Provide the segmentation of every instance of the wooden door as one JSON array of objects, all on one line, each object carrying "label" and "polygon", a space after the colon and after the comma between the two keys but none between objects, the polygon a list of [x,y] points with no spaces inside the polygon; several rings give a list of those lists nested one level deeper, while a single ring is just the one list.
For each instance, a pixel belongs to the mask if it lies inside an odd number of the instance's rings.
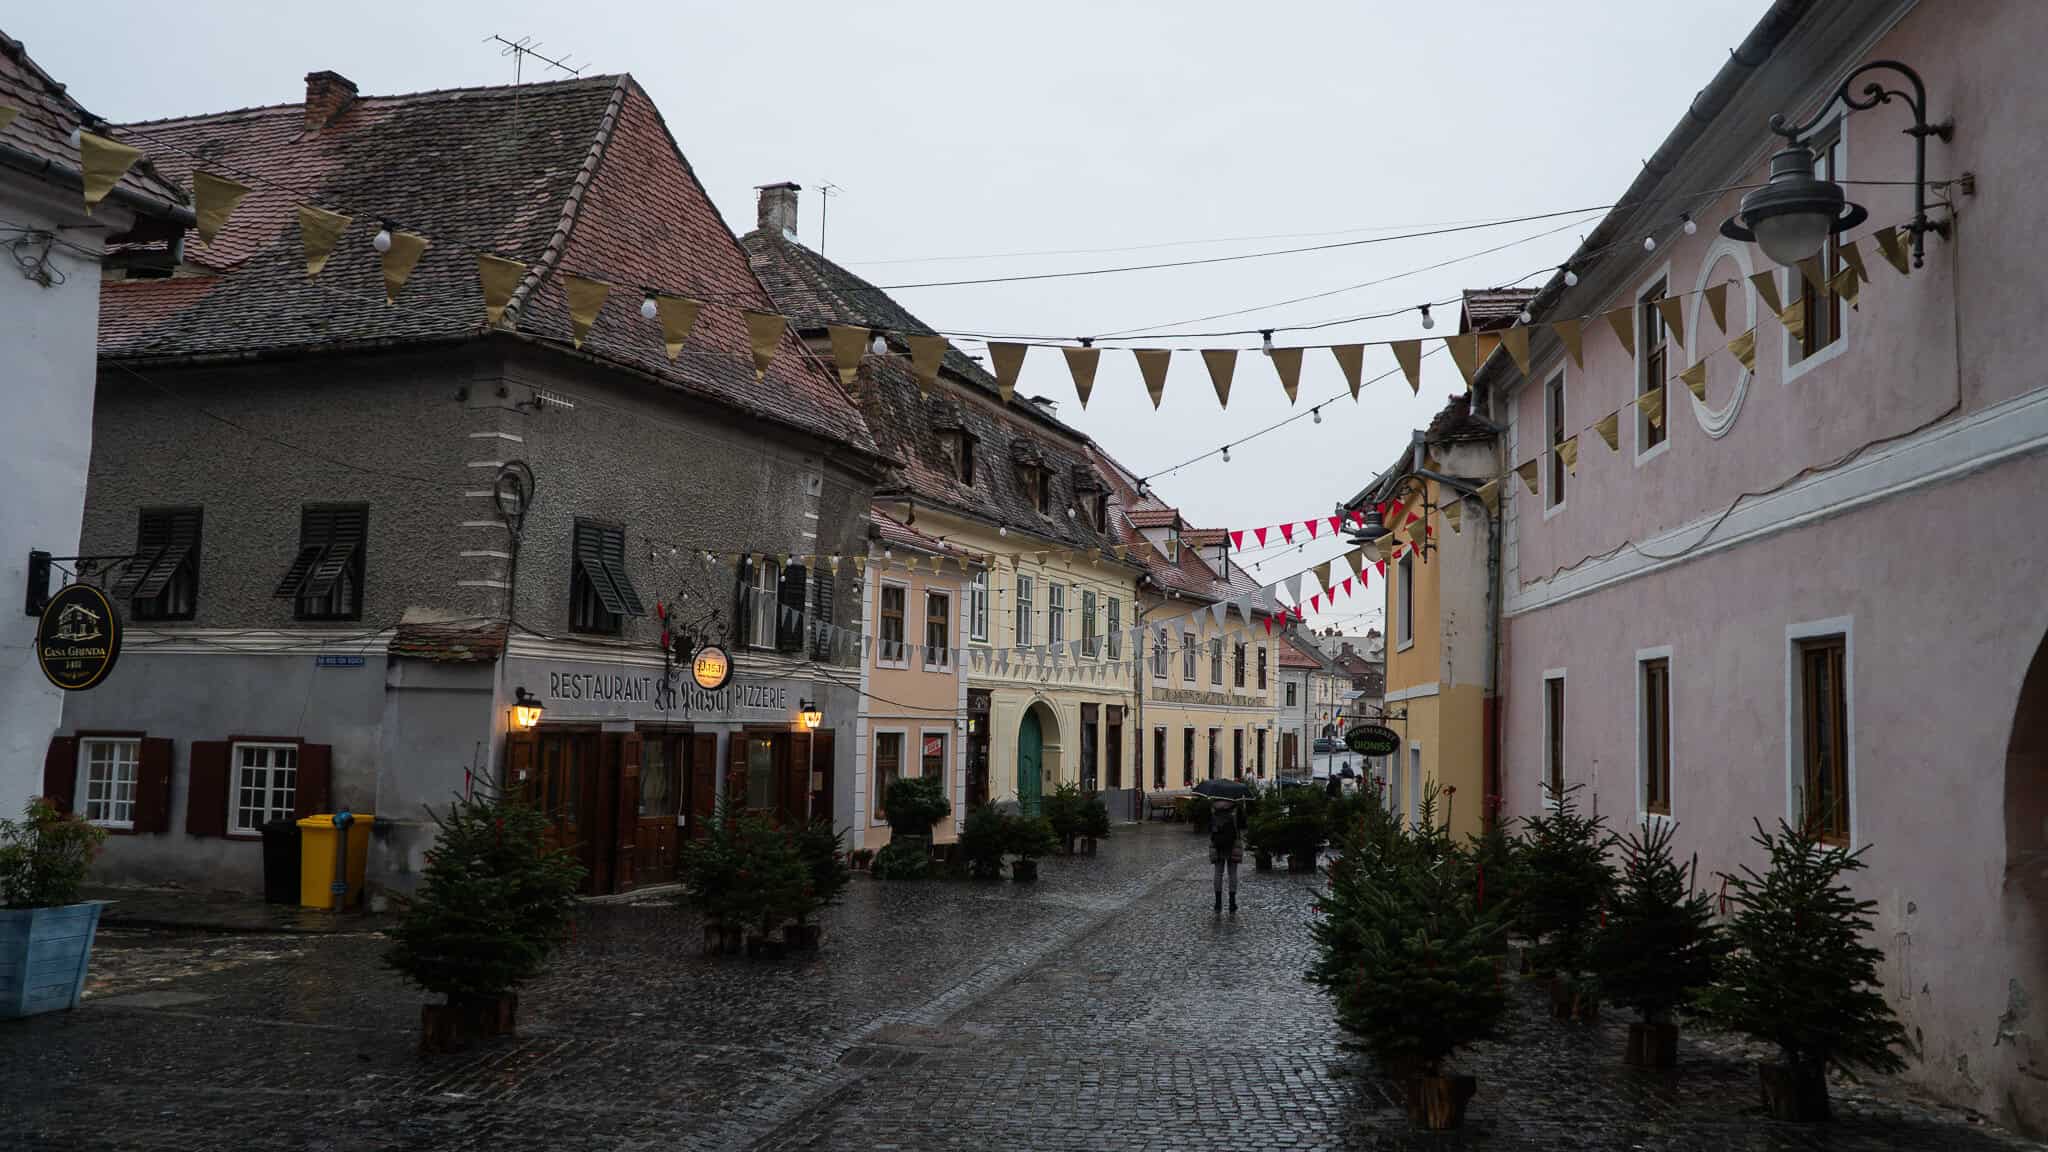
[{"label": "wooden door", "polygon": [[616,780],[616,791],[605,808],[609,835],[604,842],[612,845],[611,891],[627,890],[640,882],[638,875],[639,810],[642,762],[646,740],[637,732],[622,734],[613,746],[608,738],[608,749],[616,752],[616,770],[608,774]]},{"label": "wooden door", "polygon": [[1042,790],[1042,733],[1037,714],[1027,710],[1020,725],[1018,748],[1017,789],[1020,810],[1027,815],[1038,815]]},{"label": "wooden door", "polygon": [[687,834],[692,838],[701,838],[707,835],[715,816],[717,797],[717,739],[714,733],[697,733],[688,738],[689,753]]},{"label": "wooden door", "polygon": [[810,768],[812,749],[812,737],[810,732],[793,732],[775,739],[779,754],[779,778],[776,799],[778,820],[787,828],[797,828],[806,825],[810,818]]},{"label": "wooden door", "polygon": [[823,820],[835,822],[833,780],[834,734],[832,730],[822,729],[811,734],[811,779],[805,783],[809,793],[809,811],[811,821]]},{"label": "wooden door", "polygon": [[[594,782],[588,766],[591,755],[588,734],[556,732],[540,734],[528,795],[536,808],[549,822],[545,838],[549,847],[571,852],[590,871],[585,886],[594,888],[598,879],[585,834],[585,815],[593,801],[587,790]],[[507,747],[514,756],[515,770],[520,754],[516,744]]]},{"label": "wooden door", "polygon": [[641,735],[638,786],[633,815],[634,838],[633,847],[635,884],[665,883],[675,879],[678,848],[678,817],[682,814],[681,755],[690,738],[686,736]]}]

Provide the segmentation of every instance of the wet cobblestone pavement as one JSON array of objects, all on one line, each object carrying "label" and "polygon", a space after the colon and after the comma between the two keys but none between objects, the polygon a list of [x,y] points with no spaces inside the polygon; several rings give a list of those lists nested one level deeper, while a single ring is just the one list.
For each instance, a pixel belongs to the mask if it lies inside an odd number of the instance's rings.
[{"label": "wet cobblestone pavement", "polygon": [[1473,1051],[1467,1065],[1481,1080],[1464,1132],[1441,1138],[1412,1133],[1393,1097],[1340,1046],[1323,999],[1298,977],[1309,957],[1307,880],[1246,870],[1239,914],[1210,914],[1203,842],[1175,829],[1122,829],[1095,858],[1044,860],[1037,887],[943,882],[885,887],[862,877],[827,919],[827,948],[817,959],[769,965],[699,957],[699,923],[664,899],[587,907],[574,943],[522,997],[520,1037],[456,1056],[422,1058],[416,1052],[420,995],[381,967],[375,933],[306,937],[102,931],[89,999],[75,1012],[0,1025],[0,1147],[42,1149],[856,1149],[1350,1148],[1835,1150],[2036,1148],[1961,1116],[1916,1104],[1895,1088],[1837,1087],[1837,1122],[1808,1130],[1764,1121],[1743,1046],[1726,1038],[1684,1042],[1675,1074],[1634,1073],[1619,1065],[1622,1022],[1567,1029],[1519,1005],[1511,1039]]}]

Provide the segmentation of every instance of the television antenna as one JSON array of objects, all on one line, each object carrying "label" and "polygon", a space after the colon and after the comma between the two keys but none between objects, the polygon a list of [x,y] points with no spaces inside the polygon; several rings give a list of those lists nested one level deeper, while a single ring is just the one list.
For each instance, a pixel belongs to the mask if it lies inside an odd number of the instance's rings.
[{"label": "television antenna", "polygon": [[821,199],[821,219],[818,252],[821,257],[825,254],[825,249],[830,197],[844,192],[843,188],[829,181],[821,181],[818,186]]},{"label": "television antenna", "polygon": [[572,76],[579,76],[587,65],[571,65],[569,53],[555,59],[540,52],[541,44],[529,36],[523,36],[516,40],[509,40],[500,35],[494,33],[484,38],[484,42],[495,42],[502,46],[500,55],[514,58],[514,85],[521,83],[524,59],[531,57],[551,68]]}]

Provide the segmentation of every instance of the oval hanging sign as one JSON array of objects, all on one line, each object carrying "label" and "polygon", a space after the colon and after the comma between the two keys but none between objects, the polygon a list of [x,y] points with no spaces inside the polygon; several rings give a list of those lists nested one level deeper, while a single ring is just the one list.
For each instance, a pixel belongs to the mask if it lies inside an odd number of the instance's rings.
[{"label": "oval hanging sign", "polygon": [[1364,756],[1386,756],[1395,754],[1400,748],[1401,741],[1398,734],[1383,725],[1368,724],[1353,727],[1346,733],[1345,742],[1350,751]]},{"label": "oval hanging sign", "polygon": [[77,582],[63,588],[49,600],[41,616],[37,644],[38,662],[49,682],[66,691],[82,691],[98,685],[115,667],[121,644],[121,622],[111,603],[97,587]]},{"label": "oval hanging sign", "polygon": [[714,644],[706,644],[698,650],[692,658],[691,669],[693,680],[697,687],[706,691],[716,691],[724,687],[730,680],[733,668],[729,653],[721,646]]}]

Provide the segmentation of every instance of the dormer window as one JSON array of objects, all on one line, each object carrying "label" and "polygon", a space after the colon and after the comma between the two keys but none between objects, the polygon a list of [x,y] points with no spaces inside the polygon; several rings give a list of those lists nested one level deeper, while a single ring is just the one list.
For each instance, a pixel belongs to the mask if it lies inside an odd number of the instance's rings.
[{"label": "dormer window", "polygon": [[1051,486],[1049,473],[1044,468],[1027,466],[1023,471],[1023,478],[1027,497],[1033,507],[1039,514],[1049,516],[1051,511]]},{"label": "dormer window", "polygon": [[941,433],[941,448],[947,458],[953,477],[963,485],[972,486],[975,481],[975,437],[962,429],[951,429]]},{"label": "dormer window", "polygon": [[1177,529],[1169,529],[1166,537],[1164,550],[1166,558],[1169,563],[1178,563],[1179,557],[1180,536]]},{"label": "dormer window", "polygon": [[1107,531],[1108,526],[1107,521],[1108,496],[1106,492],[1097,492],[1091,503],[1091,514],[1093,525],[1098,532]]}]

